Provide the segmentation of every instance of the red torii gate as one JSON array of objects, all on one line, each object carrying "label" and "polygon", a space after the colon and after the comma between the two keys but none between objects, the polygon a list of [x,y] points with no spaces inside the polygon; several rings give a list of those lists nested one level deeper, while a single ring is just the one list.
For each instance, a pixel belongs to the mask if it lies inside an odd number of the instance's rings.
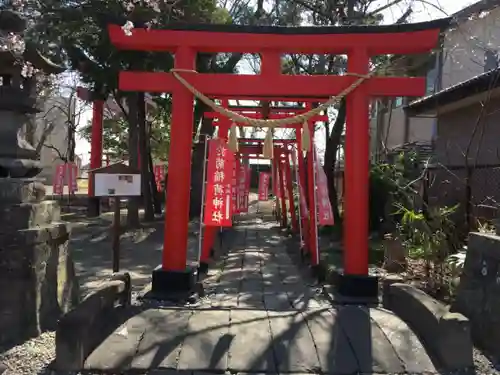
[{"label": "red torii gate", "polygon": [[[339,278],[338,289],[342,295],[371,297],[378,294],[378,279],[368,275],[368,197],[369,167],[369,98],[375,96],[422,96],[425,92],[425,78],[369,76],[370,57],[378,55],[424,53],[436,47],[441,29],[449,23],[447,19],[415,24],[376,26],[318,27],[264,27],[225,25],[175,25],[166,30],[133,29],[129,37],[117,24],[109,27],[111,42],[119,49],[145,51],[168,51],[174,53],[174,72],[169,73],[124,71],[120,73],[119,88],[124,91],[173,92],[171,143],[169,159],[169,174],[166,205],[165,238],[162,267],[153,272],[153,292],[167,292],[191,289],[194,281],[193,271],[185,267],[188,233],[191,156],[194,92],[178,79],[181,75],[197,92],[209,97],[265,98],[286,97],[291,101],[303,101],[304,96],[321,100],[340,93],[360,81],[359,76],[366,78],[346,99],[347,107],[345,173],[344,274]],[[314,76],[284,75],[281,70],[281,55],[286,53],[305,54],[348,54],[347,74],[343,76],[312,75]],[[215,53],[222,52],[260,53],[261,57],[261,71],[260,75],[196,74],[196,53]]]}]

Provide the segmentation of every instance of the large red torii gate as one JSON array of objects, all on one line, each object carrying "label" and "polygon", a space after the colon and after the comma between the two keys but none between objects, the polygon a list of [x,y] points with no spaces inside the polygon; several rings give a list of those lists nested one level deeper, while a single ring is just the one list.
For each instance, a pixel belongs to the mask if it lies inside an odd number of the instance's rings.
[{"label": "large red torii gate", "polygon": [[[119,49],[145,51],[168,51],[175,54],[174,67],[177,73],[139,72],[124,71],[120,73],[119,88],[124,91],[173,92],[171,143],[169,158],[169,175],[167,191],[163,266],[153,271],[153,292],[191,289],[193,281],[192,270],[186,269],[186,259],[188,232],[193,111],[194,95],[175,77],[180,74],[194,88],[208,97],[258,99],[265,97],[269,99],[287,97],[291,101],[302,101],[306,97],[322,100],[340,93],[369,73],[371,56],[387,54],[411,54],[428,52],[437,45],[440,30],[450,22],[446,19],[426,23],[378,26],[318,27],[264,27],[225,25],[184,25],[172,26],[167,30],[133,29],[129,37],[118,25],[109,26],[110,40]],[[354,296],[375,296],[378,292],[377,279],[368,275],[369,98],[374,96],[422,96],[425,92],[425,79],[413,77],[394,77],[374,76],[366,80],[346,97],[347,109],[345,167],[344,274],[339,279],[338,287],[340,294]],[[283,75],[281,69],[281,55],[286,53],[305,54],[346,54],[348,75],[340,76],[315,75],[311,76]],[[259,53],[261,57],[261,73],[257,75],[197,74],[195,64],[197,53],[215,53],[220,52]]]}]

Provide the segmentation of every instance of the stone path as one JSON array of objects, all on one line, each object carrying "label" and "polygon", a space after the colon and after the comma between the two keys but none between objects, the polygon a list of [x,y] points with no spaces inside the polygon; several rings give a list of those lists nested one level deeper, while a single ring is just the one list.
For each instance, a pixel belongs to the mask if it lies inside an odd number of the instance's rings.
[{"label": "stone path", "polygon": [[269,225],[252,218],[253,223],[243,222],[236,229],[230,252],[211,272],[204,282],[207,294],[198,304],[190,306],[172,306],[146,305],[135,307],[134,315],[118,328],[86,361],[86,369],[126,372],[146,371],[150,369],[165,369],[157,374],[183,370],[188,371],[279,374],[296,373],[352,374],[357,373],[433,373],[435,369],[420,342],[407,325],[386,309],[355,306],[332,306],[299,270],[285,249],[282,237]]}]

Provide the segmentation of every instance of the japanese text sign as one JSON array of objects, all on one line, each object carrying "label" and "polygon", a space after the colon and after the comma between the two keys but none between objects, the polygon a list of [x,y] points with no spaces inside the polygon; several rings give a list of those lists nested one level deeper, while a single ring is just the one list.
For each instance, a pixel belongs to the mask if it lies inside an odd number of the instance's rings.
[{"label": "japanese text sign", "polygon": [[259,175],[258,197],[259,202],[260,201],[267,201],[268,199],[269,194],[269,190],[270,174],[266,172],[260,172]]},{"label": "japanese text sign", "polygon": [[238,183],[237,188],[237,206],[238,212],[248,212],[248,200],[249,192],[246,188],[250,185],[247,182],[247,178],[249,178],[248,169],[246,165],[240,165],[237,183]]},{"label": "japanese text sign", "polygon": [[232,226],[231,198],[232,192],[232,184],[234,165],[234,154],[230,151],[222,140],[218,139],[208,140],[209,144],[209,152],[207,170],[206,200],[204,214],[204,224],[207,226]]},{"label": "japanese text sign", "polygon": [[235,157],[233,164],[232,176],[231,183],[231,205],[232,213],[234,214],[238,213],[237,196],[237,177],[239,169],[240,164],[240,160],[236,158]]},{"label": "japanese text sign", "polygon": [[162,185],[165,179],[165,166],[163,165],[155,165],[154,168],[155,181],[157,186],[158,191],[161,191],[162,189]]}]

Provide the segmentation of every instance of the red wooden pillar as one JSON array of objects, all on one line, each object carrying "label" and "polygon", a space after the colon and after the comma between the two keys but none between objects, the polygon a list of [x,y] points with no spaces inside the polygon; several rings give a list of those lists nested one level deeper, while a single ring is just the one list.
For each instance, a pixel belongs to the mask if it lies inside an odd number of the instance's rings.
[{"label": "red wooden pillar", "polygon": [[[103,147],[103,118],[104,100],[93,100],[92,111],[91,143],[90,160],[90,169],[94,169],[102,167]],[[95,217],[100,215],[100,198],[93,196],[93,186],[92,181],[89,177],[88,186],[88,216]]]},{"label": "red wooden pillar", "polygon": [[[368,275],[368,229],[369,169],[369,101],[366,92],[366,86],[362,85],[346,97],[346,129],[345,152],[345,163],[344,174],[345,178],[344,225],[344,271],[346,275],[355,275],[364,276]],[[357,49],[348,55],[348,71],[367,75],[369,67],[369,57],[367,51]]]},{"label": "red wooden pillar", "polygon": [[[191,271],[186,269],[186,263],[188,239],[189,208],[191,173],[192,126],[194,120],[193,107],[194,97],[186,88],[179,87],[174,90],[172,98],[172,114],[171,143],[169,153],[169,161],[165,218],[165,227],[162,266],[163,275],[153,273],[153,293],[155,289],[164,291],[170,289],[183,290],[192,286]],[[196,51],[188,47],[179,47],[175,52],[174,66],[178,69],[195,70]],[[167,285],[176,281],[179,285]]]},{"label": "red wooden pillar", "polygon": [[[297,155],[298,160],[299,176],[299,180],[303,191],[306,196],[302,198],[304,198],[307,206],[307,192],[308,190],[306,184],[306,165],[302,149],[302,141],[301,136],[297,135],[297,146],[298,150]],[[303,235],[303,242],[306,249],[310,252],[309,239],[309,223],[307,215],[305,212],[301,212],[301,220],[303,231],[302,229]],[[300,189],[299,192],[300,195]]]},{"label": "red wooden pillar", "polygon": [[310,150],[307,156],[307,178],[309,205],[309,246],[311,258],[311,265],[316,267],[319,263],[319,251],[318,247],[317,224],[317,209],[314,172],[314,127],[309,124],[311,129]]},{"label": "red wooden pillar", "polygon": [[293,190],[293,183],[291,170],[291,166],[289,158],[288,150],[286,150],[283,167],[284,167],[284,175],[286,176],[286,180],[287,184],[286,188],[288,192],[288,198],[290,215],[291,217],[292,229],[294,233],[298,233],[299,231],[298,223],[295,208]]},{"label": "red wooden pillar", "polygon": [[280,196],[278,195],[279,187],[279,173],[277,167],[276,159],[275,158],[271,161],[273,184],[273,192],[275,196],[275,203],[276,201],[275,210],[275,219],[278,223],[280,220],[280,213],[278,207],[280,206],[279,199],[280,201]]},{"label": "red wooden pillar", "polygon": [[283,175],[284,170],[283,161],[281,157],[281,148],[278,148],[274,158],[276,160],[278,175],[278,181],[280,189],[280,193],[281,197],[280,196],[281,214],[281,221],[282,227],[286,228],[288,224],[287,208],[286,203],[286,199],[285,197],[286,193],[284,184]]}]

